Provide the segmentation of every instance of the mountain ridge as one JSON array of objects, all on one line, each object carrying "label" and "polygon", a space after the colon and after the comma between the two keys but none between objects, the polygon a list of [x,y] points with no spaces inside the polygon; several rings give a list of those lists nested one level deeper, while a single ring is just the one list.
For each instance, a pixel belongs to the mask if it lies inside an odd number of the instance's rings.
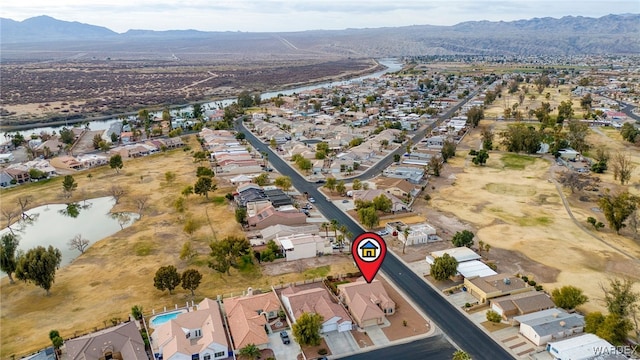
[{"label": "mountain ridge", "polygon": [[[266,51],[275,51],[279,47],[290,45],[282,41],[283,36],[296,41],[296,49],[300,51],[377,56],[458,54],[557,55],[624,53],[640,53],[640,14],[610,14],[597,18],[578,16],[566,16],[559,18],[546,17],[507,21],[469,21],[450,26],[428,25],[411,25],[399,27],[355,28],[340,30],[313,30],[286,32],[249,32],[227,31],[173,30],[158,31],[139,29],[132,29],[120,34],[104,27],[81,23],[58,20],[46,15],[26,19],[20,22],[0,17],[0,42],[3,49],[23,48],[38,43],[51,49],[80,48],[85,51],[91,51],[91,44],[104,43],[107,47],[118,44],[127,49],[144,40],[153,40],[151,44],[175,41],[186,49],[220,51],[219,43],[229,44],[234,41],[233,49],[242,48],[246,50],[259,39],[270,39],[274,43],[267,46]],[[154,46],[143,44],[151,51]]]}]

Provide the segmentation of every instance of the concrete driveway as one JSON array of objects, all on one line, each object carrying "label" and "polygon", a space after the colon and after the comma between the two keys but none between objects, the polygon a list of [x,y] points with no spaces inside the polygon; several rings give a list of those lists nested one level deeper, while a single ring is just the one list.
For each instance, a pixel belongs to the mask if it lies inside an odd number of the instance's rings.
[{"label": "concrete driveway", "polygon": [[342,354],[355,352],[360,350],[360,347],[359,347],[351,333],[347,331],[340,333],[336,331],[333,331],[327,334],[322,334],[333,356],[341,355]]},{"label": "concrete driveway", "polygon": [[374,326],[365,327],[365,330],[367,334],[373,343],[375,345],[380,346],[384,346],[389,344],[390,342],[389,340],[382,330],[380,326],[376,325]]},{"label": "concrete driveway", "polygon": [[273,350],[276,359],[281,360],[297,360],[297,356],[301,351],[299,344],[295,341],[290,330],[286,331],[288,332],[291,343],[287,345],[283,344],[283,343],[278,332],[269,335],[269,343],[268,347]]}]

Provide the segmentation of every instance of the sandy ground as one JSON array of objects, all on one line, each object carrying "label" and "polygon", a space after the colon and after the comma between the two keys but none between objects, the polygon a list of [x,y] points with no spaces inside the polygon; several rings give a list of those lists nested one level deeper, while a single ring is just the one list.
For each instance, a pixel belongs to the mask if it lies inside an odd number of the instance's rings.
[{"label": "sandy ground", "polygon": [[[574,118],[582,119],[584,111],[580,106],[580,98],[572,95],[571,92],[572,85],[560,85],[557,87],[551,87],[545,88],[542,94],[538,94],[534,84],[527,84],[530,92],[525,96],[522,104],[516,109],[522,112],[524,119],[528,119],[528,109],[538,109],[543,102],[548,102],[556,116],[558,106],[563,101],[571,100],[573,102]],[[504,109],[507,107],[511,108],[513,104],[519,102],[518,93],[512,94],[508,94],[508,88],[504,85],[502,93],[502,97],[496,99],[484,112],[485,116],[488,118],[494,119],[499,116],[504,116]],[[550,98],[546,99],[544,95],[550,93]],[[535,99],[530,98],[531,95],[535,95]]]},{"label": "sandy ground", "polygon": [[[640,277],[640,242],[632,240],[630,234],[623,232],[621,237],[606,229],[595,234],[601,241],[587,234],[572,221],[564,207],[554,184],[549,181],[551,162],[546,159],[536,158],[525,162],[525,170],[517,170],[506,167],[502,159],[505,153],[492,151],[487,166],[481,167],[473,166],[467,153],[470,147],[477,148],[478,137],[477,132],[466,138],[459,148],[457,157],[450,161],[441,177],[432,179],[427,190],[433,198],[427,206],[424,200],[420,200],[415,208],[416,213],[423,215],[440,230],[447,229],[441,236],[448,241],[453,233],[466,228],[476,233],[475,241],[481,240],[491,245],[489,254],[483,253],[487,258],[496,262],[500,271],[529,275],[542,284],[548,290],[565,285],[573,285],[582,288],[591,301],[583,307],[586,311],[603,310],[601,284],[607,284],[609,277],[624,276]],[[569,190],[563,190],[568,199],[575,216],[579,221],[593,215],[606,223],[602,214],[591,210],[597,207],[595,195],[590,202],[579,201],[579,195],[572,195]],[[613,143],[611,137],[592,134],[589,139],[595,136],[604,144]],[[430,251],[424,250],[418,255],[411,255],[419,260]],[[621,252],[608,247],[606,243],[614,244]],[[603,175],[602,182],[610,181],[610,175]],[[640,291],[640,283],[635,287]]]}]

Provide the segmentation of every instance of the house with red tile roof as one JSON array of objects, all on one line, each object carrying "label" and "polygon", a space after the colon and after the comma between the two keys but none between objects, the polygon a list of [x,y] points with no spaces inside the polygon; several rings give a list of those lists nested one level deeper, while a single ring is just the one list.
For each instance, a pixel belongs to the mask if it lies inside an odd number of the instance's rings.
[{"label": "house with red tile roof", "polygon": [[281,308],[281,304],[275,293],[271,292],[253,295],[251,289],[248,295],[240,297],[231,298],[223,300],[224,310],[227,316],[227,320],[233,343],[233,347],[236,351],[252,343],[261,349],[266,348],[269,342],[268,331],[270,331],[268,324],[274,321],[278,321],[278,313]]},{"label": "house with red tile roof", "polygon": [[230,347],[223,323],[222,317],[218,303],[213,300],[206,298],[197,305],[197,310],[181,314],[158,327],[152,335],[154,346],[162,356],[163,360],[192,360],[197,354],[199,359],[208,360],[224,359],[228,357]]},{"label": "house with red tile roof", "polygon": [[294,323],[303,313],[313,313],[321,315],[324,319],[321,328],[321,333],[325,334],[334,331],[343,332],[352,330],[353,326],[352,320],[346,310],[339,304],[333,300],[328,290],[319,285],[319,287],[307,289],[301,289],[294,287],[289,287],[283,290],[280,295],[283,305]]},{"label": "house with red tile roof", "polygon": [[253,216],[249,216],[247,220],[250,228],[260,230],[270,226],[279,224],[284,225],[301,225],[306,224],[307,217],[304,213],[296,211],[288,212],[290,211],[279,211],[274,208],[272,204],[262,209]]},{"label": "house with red tile roof", "polygon": [[368,283],[362,278],[357,281],[345,284],[338,285],[338,297],[348,309],[358,326],[362,328],[368,326],[384,324],[385,316],[394,314],[396,305],[394,301],[389,296],[379,280],[375,280],[370,283]]}]

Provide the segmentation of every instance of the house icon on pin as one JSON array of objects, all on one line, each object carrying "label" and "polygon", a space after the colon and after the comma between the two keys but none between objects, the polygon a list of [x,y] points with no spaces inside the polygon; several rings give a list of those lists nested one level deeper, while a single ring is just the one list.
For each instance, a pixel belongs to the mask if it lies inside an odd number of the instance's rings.
[{"label": "house icon on pin", "polygon": [[365,258],[374,258],[377,256],[377,252],[378,248],[373,242],[369,241],[368,241],[361,247],[362,253],[362,257]]}]

